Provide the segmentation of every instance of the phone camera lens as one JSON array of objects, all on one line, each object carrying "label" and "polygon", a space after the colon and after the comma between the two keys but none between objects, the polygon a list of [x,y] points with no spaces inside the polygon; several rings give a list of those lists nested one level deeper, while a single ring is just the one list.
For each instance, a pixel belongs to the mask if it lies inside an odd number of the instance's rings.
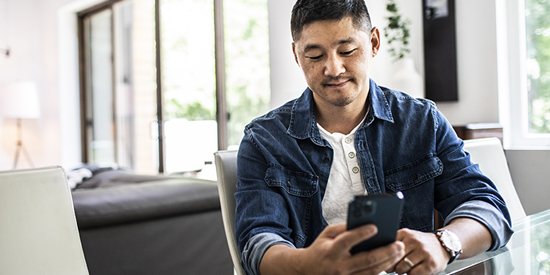
[{"label": "phone camera lens", "polygon": [[361,212],[360,203],[356,202],[355,203],[355,207],[352,209],[354,209],[352,214],[357,218],[361,217]]},{"label": "phone camera lens", "polygon": [[373,205],[372,201],[367,201],[364,206],[363,209],[364,207],[364,212],[368,214],[371,214],[373,211]]}]

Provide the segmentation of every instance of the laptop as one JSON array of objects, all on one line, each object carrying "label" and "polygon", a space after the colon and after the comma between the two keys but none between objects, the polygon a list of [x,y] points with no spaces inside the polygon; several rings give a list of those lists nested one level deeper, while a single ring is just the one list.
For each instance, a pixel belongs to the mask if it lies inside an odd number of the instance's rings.
[{"label": "laptop", "polygon": [[73,275],[88,274],[80,240],[70,191],[65,173],[61,167],[50,167],[37,169],[15,170],[0,172],[0,274],[10,274]]}]

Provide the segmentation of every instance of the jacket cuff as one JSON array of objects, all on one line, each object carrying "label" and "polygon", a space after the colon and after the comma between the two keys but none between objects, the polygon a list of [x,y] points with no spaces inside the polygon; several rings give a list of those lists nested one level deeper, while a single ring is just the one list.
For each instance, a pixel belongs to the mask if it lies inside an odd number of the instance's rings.
[{"label": "jacket cuff", "polygon": [[250,238],[243,249],[241,256],[241,263],[245,272],[249,275],[259,275],[260,273],[259,269],[260,263],[267,249],[274,245],[279,244],[283,244],[293,248],[296,247],[290,242],[278,235],[273,233],[260,233]]},{"label": "jacket cuff", "polygon": [[474,200],[463,203],[459,206],[445,219],[444,226],[448,225],[453,219],[460,218],[471,218],[483,224],[489,231],[492,238],[492,244],[490,250],[492,251],[504,246],[509,240],[513,233],[511,226],[501,212],[491,204],[480,200]]}]

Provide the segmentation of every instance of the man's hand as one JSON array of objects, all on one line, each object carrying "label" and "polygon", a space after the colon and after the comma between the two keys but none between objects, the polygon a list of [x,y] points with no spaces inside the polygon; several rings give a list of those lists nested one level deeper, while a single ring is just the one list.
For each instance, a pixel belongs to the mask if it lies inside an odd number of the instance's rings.
[{"label": "man's hand", "polygon": [[268,249],[264,255],[260,264],[260,271],[262,275],[274,274],[378,274],[383,271],[392,268],[405,254],[404,246],[402,242],[398,241],[386,246],[366,252],[363,252],[353,255],[349,252],[351,248],[364,240],[376,235],[377,231],[375,225],[369,225],[360,227],[347,231],[345,224],[328,226],[309,247],[301,249],[296,249],[283,245],[275,245]]},{"label": "man's hand", "polygon": [[[403,242],[405,246],[405,257],[399,261],[393,270],[389,269],[388,271],[394,271],[400,274],[405,273],[409,275],[430,274],[435,274],[445,269],[450,258],[450,254],[443,247],[434,233],[428,233],[407,229],[399,229],[397,236],[397,240]],[[445,228],[457,234],[462,244],[463,252],[458,258],[465,258],[472,257],[489,249],[492,242],[492,238],[489,231],[484,225],[477,221],[469,218],[458,218],[451,221]]]},{"label": "man's hand", "polygon": [[434,274],[444,270],[445,269],[450,258],[448,253],[441,245],[435,234],[406,229],[400,229],[397,234],[397,240],[402,241],[405,245],[405,257],[408,259],[409,263],[403,259],[397,263],[394,271],[400,274],[407,273],[408,275],[423,274]]}]

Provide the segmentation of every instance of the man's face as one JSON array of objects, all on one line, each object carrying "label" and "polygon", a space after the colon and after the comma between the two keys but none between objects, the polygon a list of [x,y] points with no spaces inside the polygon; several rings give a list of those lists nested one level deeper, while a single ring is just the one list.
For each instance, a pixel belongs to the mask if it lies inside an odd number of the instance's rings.
[{"label": "man's face", "polygon": [[302,69],[309,87],[312,91],[317,105],[347,106],[355,101],[358,97],[364,100],[369,93],[369,71],[371,60],[378,50],[379,46],[379,32],[375,27],[370,34],[353,26],[351,17],[346,17],[339,21],[333,20],[326,20],[313,22],[304,26],[299,40],[293,43],[293,50],[297,63]]}]

